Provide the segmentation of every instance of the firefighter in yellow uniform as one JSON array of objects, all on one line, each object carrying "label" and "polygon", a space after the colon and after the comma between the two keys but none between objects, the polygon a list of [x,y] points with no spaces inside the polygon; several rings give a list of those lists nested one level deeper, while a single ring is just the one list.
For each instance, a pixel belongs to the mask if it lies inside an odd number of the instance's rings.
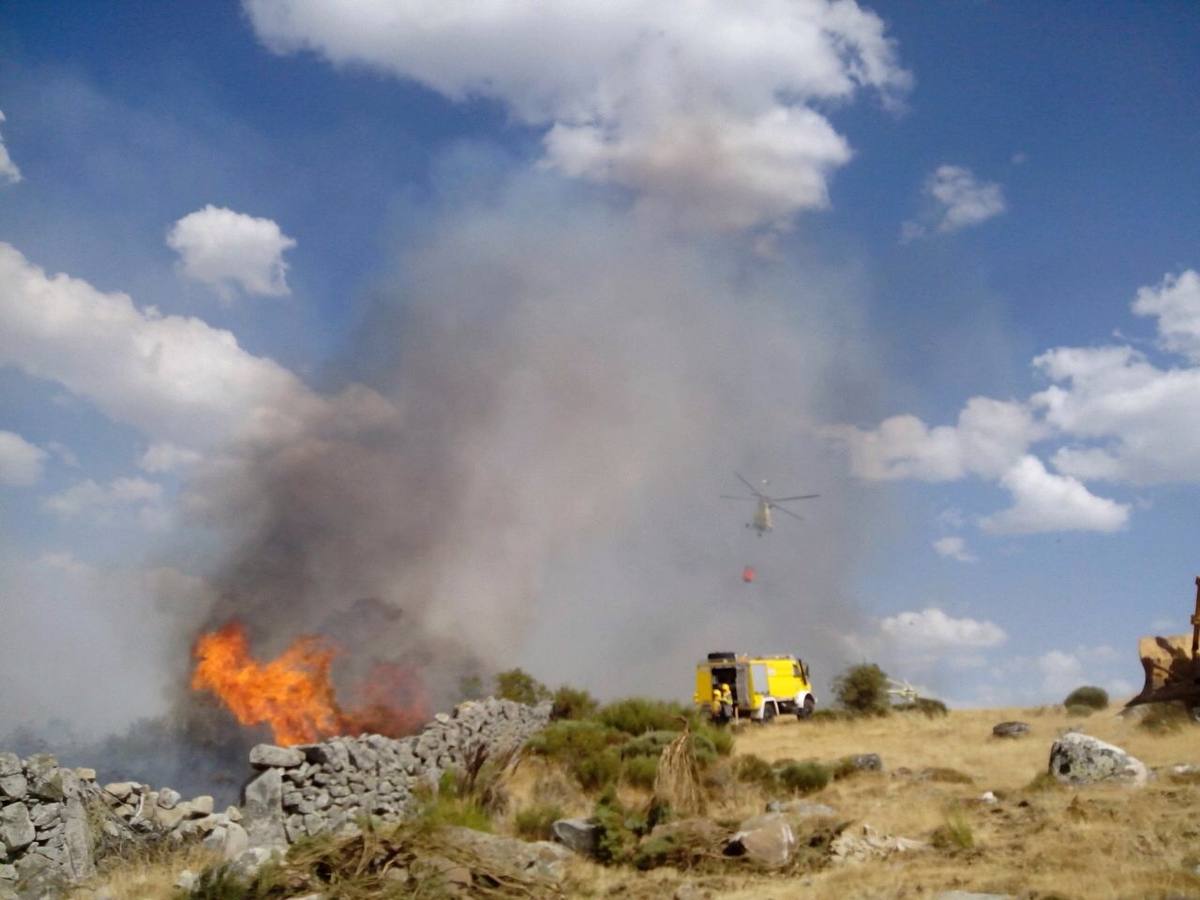
[{"label": "firefighter in yellow uniform", "polygon": [[733,698],[731,688],[726,682],[720,685],[720,705],[722,718],[727,721],[733,718]]}]

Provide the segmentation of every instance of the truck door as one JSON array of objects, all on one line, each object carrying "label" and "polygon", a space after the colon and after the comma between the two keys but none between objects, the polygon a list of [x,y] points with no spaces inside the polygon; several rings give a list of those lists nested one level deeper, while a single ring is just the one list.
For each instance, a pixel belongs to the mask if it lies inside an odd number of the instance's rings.
[{"label": "truck door", "polygon": [[766,695],[770,693],[768,677],[767,665],[761,664],[751,664],[751,691]]}]

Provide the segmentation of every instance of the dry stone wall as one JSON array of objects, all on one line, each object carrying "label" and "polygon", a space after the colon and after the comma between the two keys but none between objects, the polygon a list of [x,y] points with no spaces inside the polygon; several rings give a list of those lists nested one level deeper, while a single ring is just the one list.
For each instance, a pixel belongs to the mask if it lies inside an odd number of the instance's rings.
[{"label": "dry stone wall", "polygon": [[97,792],[94,771],[60,767],[53,755],[39,754],[23,760],[11,753],[0,753],[0,898],[12,893],[18,883],[73,881],[88,877],[94,872],[93,840],[89,823],[88,809]]},{"label": "dry stone wall", "polygon": [[453,768],[462,770],[513,751],[550,721],[550,703],[533,707],[493,698],[461,704],[450,714],[440,714],[419,734],[399,740],[371,735],[336,738],[316,744],[288,748],[262,744],[252,749],[249,760],[254,774],[244,789],[242,806],[215,812],[211,795],[186,799],[168,786],[157,790],[135,781],[98,785],[94,770],[62,767],[52,755],[40,754],[25,759],[0,751],[0,898],[61,896],[60,886],[88,878],[106,851],[133,843],[198,841],[235,861],[285,847],[304,835],[351,830],[362,816],[398,822],[416,810],[418,784],[436,786],[443,772]]},{"label": "dry stone wall", "polygon": [[435,787],[445,770],[464,769],[515,750],[550,720],[550,703],[533,707],[509,701],[490,698],[461,704],[450,714],[439,714],[420,734],[397,740],[374,735],[342,737],[319,743],[286,748],[260,744],[251,751],[250,764],[260,772],[245,788],[242,810],[251,846],[283,847],[305,836],[353,829],[361,816],[396,822],[412,814],[417,804],[416,792],[421,783]]}]

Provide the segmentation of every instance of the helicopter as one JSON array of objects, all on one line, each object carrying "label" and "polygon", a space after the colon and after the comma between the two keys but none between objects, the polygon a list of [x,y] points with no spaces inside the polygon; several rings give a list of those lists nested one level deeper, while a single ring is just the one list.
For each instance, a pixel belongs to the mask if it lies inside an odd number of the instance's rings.
[{"label": "helicopter", "polygon": [[[750,492],[752,496],[734,495],[720,495],[722,499],[737,500],[751,500],[758,504],[751,522],[746,523],[746,527],[755,529],[759,538],[773,529],[772,510],[777,510],[794,518],[801,519],[801,517],[780,504],[788,502],[817,498],[820,494],[812,494],[787,497],[772,497],[752,484],[736,471],[735,475]],[[762,482],[764,489],[768,483],[765,478]]]}]

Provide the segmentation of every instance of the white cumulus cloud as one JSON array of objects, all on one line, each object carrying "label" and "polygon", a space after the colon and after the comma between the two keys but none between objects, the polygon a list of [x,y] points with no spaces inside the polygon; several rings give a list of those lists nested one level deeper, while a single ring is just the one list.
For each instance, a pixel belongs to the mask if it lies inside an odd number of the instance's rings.
[{"label": "white cumulus cloud", "polygon": [[1053,462],[1058,471],[1082,479],[1144,484],[1200,481],[1200,366],[1164,369],[1154,365],[1129,346],[1089,348],[1057,348],[1036,358],[1035,367],[1056,383],[1033,397],[1031,402],[1041,409],[1045,421],[1063,434],[1070,441],[1054,453]]},{"label": "white cumulus cloud", "polygon": [[213,287],[226,299],[230,299],[236,287],[248,295],[281,296],[289,293],[286,277],[287,264],[283,258],[284,252],[296,246],[296,241],[284,234],[277,223],[270,219],[255,217],[224,208],[208,205],[175,221],[167,236],[167,244],[179,254],[182,271],[188,277]]},{"label": "white cumulus cloud", "polygon": [[86,282],[63,274],[50,276],[9,245],[0,242],[0,365],[11,365],[35,377],[52,380],[95,404],[108,418],[135,426],[152,438],[192,448],[207,447],[239,435],[286,430],[287,423],[322,403],[291,372],[270,360],[246,353],[231,332],[213,328],[196,318],[160,315],[151,308],[141,309],[124,293],[102,293]]},{"label": "white cumulus cloud", "polygon": [[244,0],[244,7],[261,41],[277,53],[312,50],[333,62],[361,64],[421,83],[455,101],[478,97],[500,101],[519,122],[544,130],[544,164],[572,176],[633,189],[646,205],[667,210],[681,221],[720,229],[783,224],[796,211],[828,205],[828,176],[851,157],[850,147],[822,113],[834,103],[845,103],[863,90],[874,90],[891,106],[912,85],[879,18],[850,0],[694,0],[688,3],[647,3],[640,0],[569,0],[537,5],[523,0],[415,0],[403,4],[374,0],[349,5],[329,0]]},{"label": "white cumulus cloud", "polygon": [[1002,187],[998,183],[981,181],[968,168],[952,165],[941,165],[926,179],[923,192],[931,205],[925,216],[919,221],[903,222],[900,240],[908,241],[924,236],[931,228],[944,234],[980,224],[1003,213],[1007,209]]},{"label": "white cumulus cloud", "polygon": [[16,486],[29,486],[40,480],[47,455],[45,451],[11,431],[0,430],[0,484]]},{"label": "white cumulus cloud", "polygon": [[1159,334],[1164,347],[1169,350],[1184,355],[1193,363],[1200,363],[1200,273],[1189,269],[1178,275],[1167,275],[1159,285],[1142,287],[1137,293],[1132,309],[1136,315],[1157,317]]},{"label": "white cumulus cloud", "polygon": [[963,562],[976,562],[978,558],[968,550],[964,538],[957,536],[946,536],[934,541],[932,545],[934,550],[941,556]]},{"label": "white cumulus cloud", "polygon": [[1014,503],[1010,508],[984,518],[980,524],[989,532],[1022,534],[1074,530],[1112,532],[1125,527],[1129,516],[1129,506],[1092,494],[1078,479],[1049,472],[1040,460],[1032,456],[1026,456],[1001,478],[1001,483],[1012,493]]},{"label": "white cumulus cloud", "polygon": [[[19,169],[11,157],[2,137],[0,137],[0,182],[16,183],[22,180],[22,176]],[[4,114],[0,111],[0,123],[6,121]]]},{"label": "white cumulus cloud", "polygon": [[1008,470],[1043,433],[1027,406],[1015,402],[976,397],[970,399],[960,414],[956,425],[930,427],[913,415],[900,415],[884,420],[876,429],[866,430],[851,426],[832,426],[825,430],[826,436],[844,444],[849,451],[852,471],[856,476],[870,480],[889,480],[910,478],[929,481],[951,481],[972,474],[995,477]]},{"label": "white cumulus cloud", "polygon": [[904,646],[921,649],[948,649],[985,648],[997,646],[1007,639],[1006,631],[991,621],[952,617],[936,607],[930,607],[918,612],[912,611],[904,612],[880,620],[880,630],[889,638]]}]

